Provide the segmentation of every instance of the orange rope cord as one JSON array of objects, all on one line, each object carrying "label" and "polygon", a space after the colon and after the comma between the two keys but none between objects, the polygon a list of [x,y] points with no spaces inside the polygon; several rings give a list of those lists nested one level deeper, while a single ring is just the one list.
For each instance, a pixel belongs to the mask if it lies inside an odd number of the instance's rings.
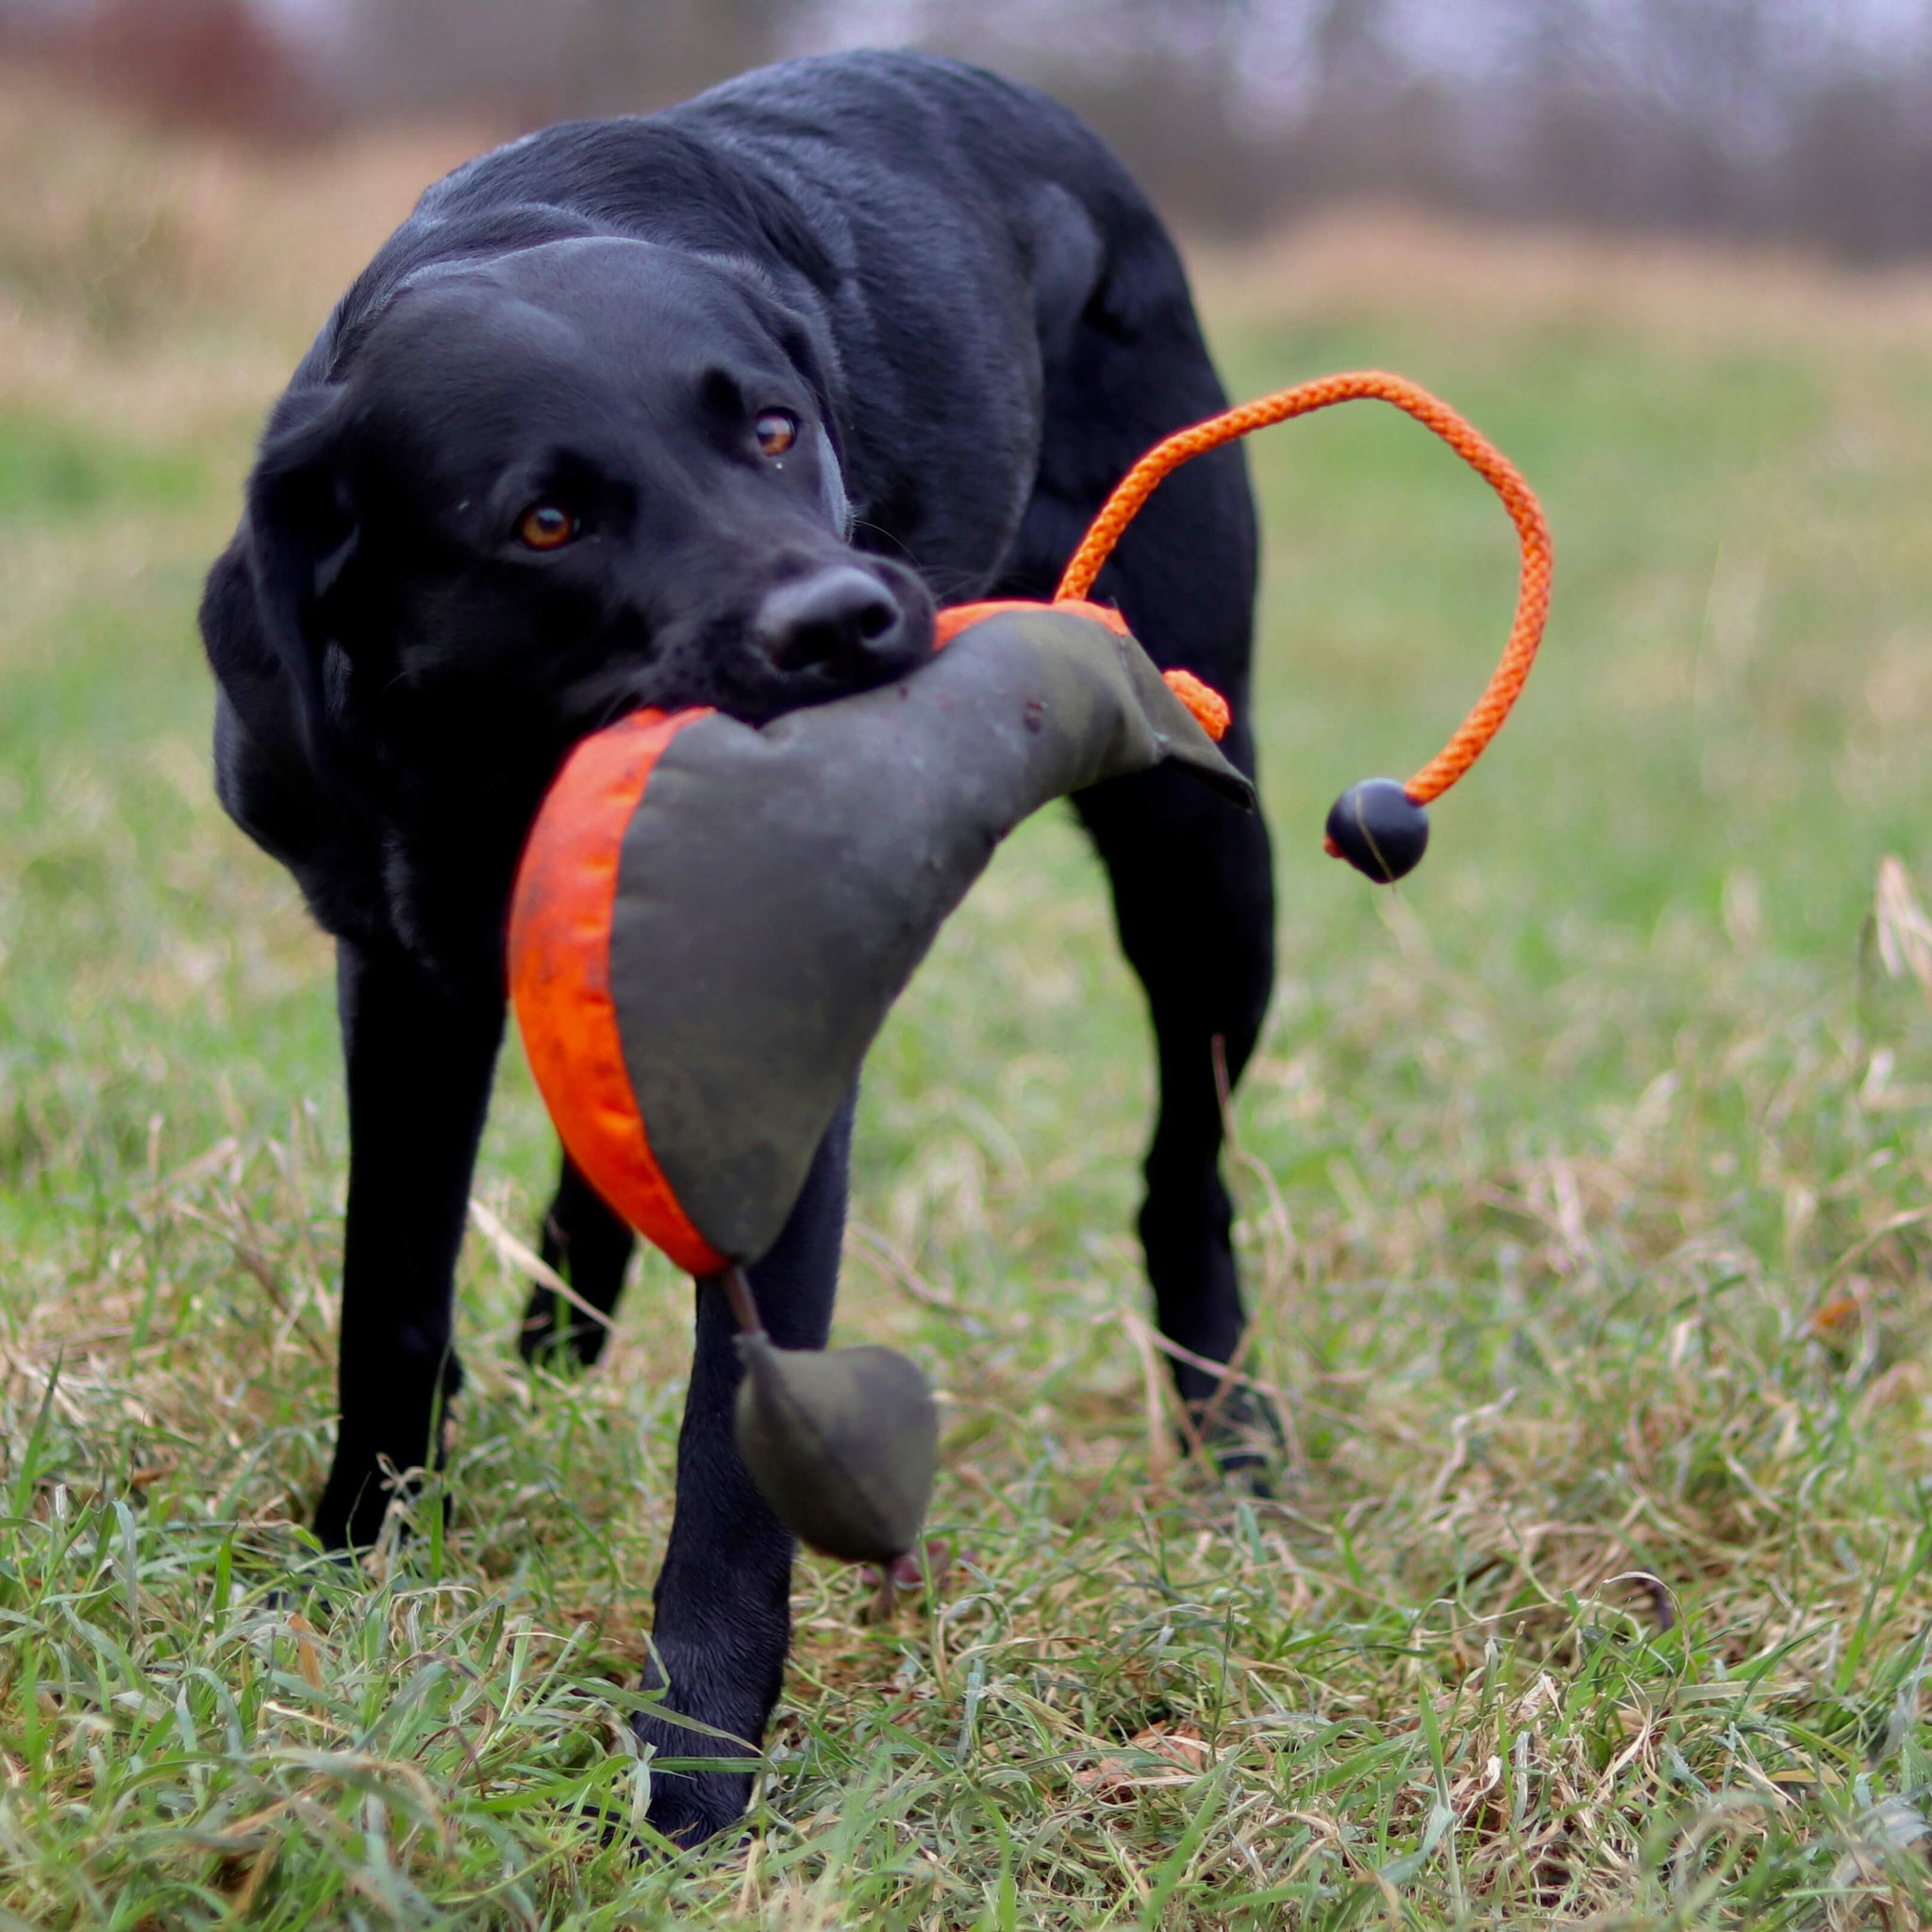
[{"label": "orange rope cord", "polygon": [[1186,670],[1176,668],[1162,672],[1163,680],[1210,739],[1218,743],[1224,736],[1232,721],[1230,706],[1219,692]]},{"label": "orange rope cord", "polygon": [[1125,528],[1159,482],[1182,462],[1251,432],[1343,401],[1375,397],[1396,406],[1442,439],[1492,486],[1517,525],[1523,555],[1518,604],[1506,648],[1484,693],[1441,751],[1404,787],[1413,803],[1424,806],[1446,791],[1472,767],[1507,718],[1530,671],[1547,617],[1553,553],[1547,525],[1534,493],[1512,464],[1459,414],[1420,386],[1391,373],[1367,371],[1327,376],[1244,404],[1167,438],[1136,462],[1100,511],[1067,566],[1054,600],[1084,599]]}]

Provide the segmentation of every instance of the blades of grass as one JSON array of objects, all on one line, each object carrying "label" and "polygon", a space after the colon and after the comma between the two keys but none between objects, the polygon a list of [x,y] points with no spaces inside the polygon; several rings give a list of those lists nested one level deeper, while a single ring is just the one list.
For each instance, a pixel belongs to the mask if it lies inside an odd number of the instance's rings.
[{"label": "blades of grass", "polygon": [[1136,1923],[1138,1932],[1158,1932],[1170,1900],[1186,1877],[1208,1830],[1222,1807],[1234,1760],[1226,1757],[1206,1775],[1198,1803],[1177,1843],[1150,1877],[1149,1890]]},{"label": "blades of grass", "polygon": [[47,1375],[45,1387],[25,1443],[22,1447],[13,1488],[12,1516],[23,1521],[29,1518],[34,1488],[47,1442],[47,1428],[56,1393],[64,1365],[64,1352],[57,1355]]}]

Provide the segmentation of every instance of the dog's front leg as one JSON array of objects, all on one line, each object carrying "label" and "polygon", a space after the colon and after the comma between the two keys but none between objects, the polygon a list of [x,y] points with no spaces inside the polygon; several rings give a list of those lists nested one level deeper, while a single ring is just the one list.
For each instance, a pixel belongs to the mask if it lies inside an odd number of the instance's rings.
[{"label": "dog's front leg", "polygon": [[[795,1543],[756,1490],[736,1448],[732,1413],[741,1374],[733,1321],[720,1287],[698,1286],[695,1353],[678,1449],[675,1514],[657,1589],[654,1644],[668,1682],[664,1707],[745,1742],[741,1746],[651,1714],[636,1721],[640,1738],[664,1758],[741,1757],[758,1745],[779,1692],[790,1635],[790,1580]],[[853,1102],[849,1098],[818,1148],[806,1186],[775,1246],[748,1273],[764,1324],[781,1348],[821,1348],[829,1333],[844,1221]],[[654,1772],[648,1819],[656,1828],[680,1844],[693,1844],[735,1821],[748,1802],[751,1779],[745,1772]]]},{"label": "dog's front leg", "polygon": [[334,1462],[316,1513],[317,1535],[331,1549],[374,1542],[389,1499],[381,1464],[402,1471],[423,1466],[441,1451],[430,1436],[439,1407],[460,1384],[451,1336],[453,1272],[465,1224],[469,1188],[503,1027],[503,995],[491,980],[456,986],[431,977],[397,947],[341,941],[338,949],[338,988],[349,1103],[350,1169],[343,1263],[339,1379],[341,1420]]}]

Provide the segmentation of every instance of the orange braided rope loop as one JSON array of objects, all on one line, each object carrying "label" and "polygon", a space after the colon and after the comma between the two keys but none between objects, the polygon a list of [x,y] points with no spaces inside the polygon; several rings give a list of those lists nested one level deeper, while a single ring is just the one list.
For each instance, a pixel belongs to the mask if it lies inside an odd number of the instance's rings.
[{"label": "orange braided rope loop", "polygon": [[1163,680],[1211,740],[1218,743],[1224,736],[1232,721],[1230,707],[1220,693],[1186,670],[1176,668],[1162,672]]},{"label": "orange braided rope loop", "polygon": [[1160,481],[1182,462],[1257,429],[1345,401],[1371,397],[1390,402],[1433,431],[1491,484],[1511,515],[1521,539],[1522,565],[1517,610],[1502,658],[1482,696],[1441,751],[1405,785],[1411,801],[1424,806],[1445,791],[1472,767],[1502,724],[1524,686],[1540,643],[1547,614],[1553,558],[1551,540],[1540,503],[1514,465],[1459,414],[1420,386],[1391,373],[1366,371],[1333,375],[1247,403],[1168,437],[1140,459],[1114,491],[1074,554],[1056,593],[1056,602],[1084,598],[1127,525]]}]

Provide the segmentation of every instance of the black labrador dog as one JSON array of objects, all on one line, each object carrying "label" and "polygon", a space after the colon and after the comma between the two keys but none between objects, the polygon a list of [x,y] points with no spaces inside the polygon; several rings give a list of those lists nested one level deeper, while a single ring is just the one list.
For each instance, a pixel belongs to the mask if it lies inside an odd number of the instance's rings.
[{"label": "black labrador dog", "polygon": [[[296,880],[336,946],[351,1141],[342,1292],[339,1438],[315,1527],[332,1548],[372,1541],[397,1476],[442,1453],[432,1422],[458,1389],[451,1280],[504,1021],[506,902],[520,847],[544,787],[575,740],[636,707],[708,704],[753,722],[894,677],[928,653],[934,598],[1044,597],[1108,488],[1154,440],[1225,406],[1173,244],[1131,179],[1074,117],[1039,93],[941,58],[872,53],[795,61],[758,72],[662,114],[556,126],[488,154],[435,185],[341,299],[268,422],[236,537],[209,574],[201,625],[217,684],[215,774],[225,808]],[[1140,1225],[1162,1332],[1198,1357],[1226,1361],[1242,1333],[1212,1042],[1237,1076],[1254,1045],[1272,982],[1273,885],[1264,824],[1181,775],[1160,771],[1088,791],[1077,806],[1110,875],[1123,946],[1145,986],[1159,1054],[1160,1100]],[[737,1365],[722,1295],[701,1286],[672,1534],[655,1597],[666,1709],[755,1742],[777,1696],[788,1641],[791,1541],[748,1482],[729,1428]],[[1195,671],[1233,703],[1229,756],[1253,774],[1247,704],[1256,535],[1242,457],[1232,447],[1188,465],[1158,491],[1097,585],[1161,664]],[[752,1276],[764,1319],[781,1345],[822,1345],[832,1311],[845,1206],[850,1105],[824,1141],[789,1227]],[[615,1307],[633,1239],[566,1161],[542,1233],[543,1253],[592,1305]],[[740,1814],[749,1780],[721,1772],[657,1780],[651,1822],[689,1843]],[[602,1336],[537,1291],[520,1345],[595,1356]],[[641,1730],[668,1757],[717,1750],[667,1718]],[[1217,1378],[1182,1366],[1183,1398],[1207,1405]]]}]

